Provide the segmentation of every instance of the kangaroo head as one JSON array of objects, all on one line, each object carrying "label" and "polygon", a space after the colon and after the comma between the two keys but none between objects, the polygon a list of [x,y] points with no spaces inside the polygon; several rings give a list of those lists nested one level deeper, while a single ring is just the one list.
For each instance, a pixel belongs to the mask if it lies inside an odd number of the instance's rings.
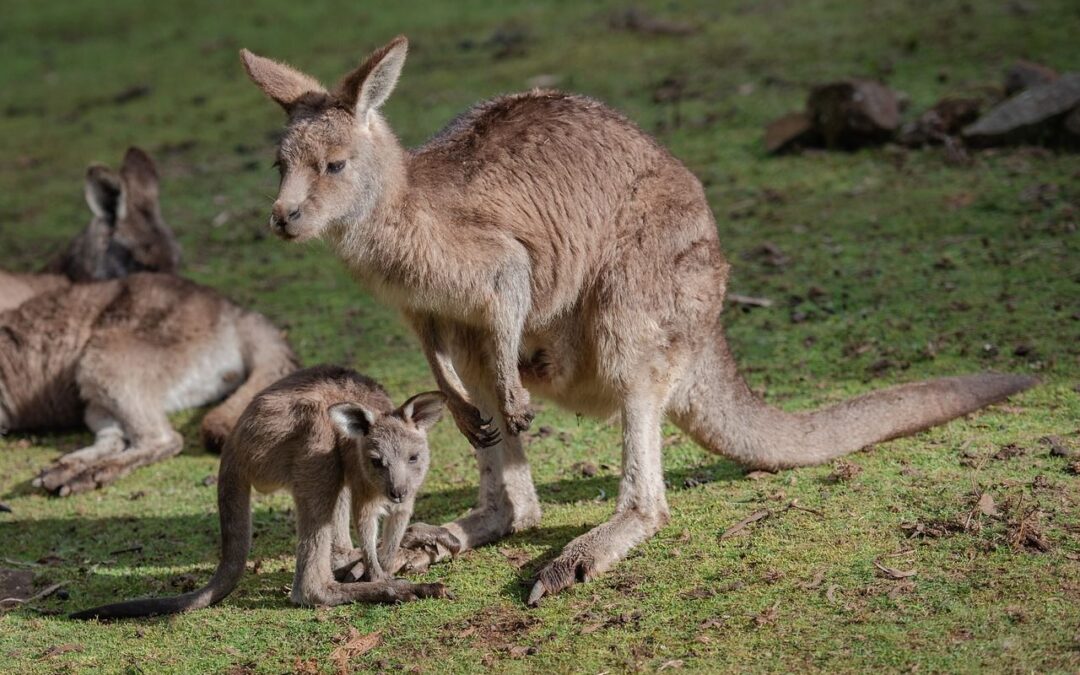
[{"label": "kangaroo head", "polygon": [[426,433],[441,417],[447,397],[440,392],[433,391],[415,395],[394,411],[385,413],[354,403],[339,403],[329,409],[331,419],[339,435],[346,440],[346,452],[345,465],[358,467],[351,479],[361,481],[368,494],[378,494],[395,504],[414,499],[428,471],[430,456]]},{"label": "kangaroo head", "polygon": [[159,200],[159,180],[153,160],[143,150],[133,147],[126,152],[119,174],[104,165],[94,164],[88,168],[85,181],[85,197],[93,217],[83,232],[78,235],[59,264],[59,270],[74,281],[91,281],[124,277],[138,271],[175,273],[179,267],[180,250],[173,234],[161,215]]},{"label": "kangaroo head", "polygon": [[289,117],[279,148],[276,162],[281,174],[279,192],[272,208],[269,225],[276,235],[288,240],[308,240],[322,235],[328,226],[349,221],[365,221],[386,191],[391,166],[400,151],[392,134],[378,111],[393,91],[407,55],[407,39],[399,36],[367,57],[361,65],[344,77],[330,93],[315,79],[286,65],[242,50],[241,58],[248,75],[270,98],[284,108]]}]

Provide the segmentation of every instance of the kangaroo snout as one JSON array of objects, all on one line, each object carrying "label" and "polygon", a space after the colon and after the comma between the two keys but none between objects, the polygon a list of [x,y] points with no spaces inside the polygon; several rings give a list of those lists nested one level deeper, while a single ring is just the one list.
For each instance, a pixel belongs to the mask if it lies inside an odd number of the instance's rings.
[{"label": "kangaroo snout", "polygon": [[277,201],[272,207],[270,219],[270,224],[275,233],[286,238],[292,238],[297,235],[289,230],[289,225],[300,220],[302,214],[302,210],[300,204],[288,203]]}]

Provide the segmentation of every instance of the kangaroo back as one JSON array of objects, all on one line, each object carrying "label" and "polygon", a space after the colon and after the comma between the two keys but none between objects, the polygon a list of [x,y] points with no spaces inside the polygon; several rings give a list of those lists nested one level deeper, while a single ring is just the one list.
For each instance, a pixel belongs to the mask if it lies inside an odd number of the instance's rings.
[{"label": "kangaroo back", "polygon": [[988,373],[936,379],[901,385],[869,393],[817,411],[793,414],[768,406],[753,394],[737,371],[734,361],[722,336],[718,335],[716,344],[698,362],[696,373],[674,398],[670,411],[673,421],[707,450],[727,456],[748,467],[772,470],[819,464],[860,449],[877,442],[912,434],[971,412],[1033,386],[1038,381],[1032,376]]},{"label": "kangaroo back", "polygon": [[250,499],[251,487],[249,481],[233,468],[226,457],[222,461],[218,485],[218,503],[221,532],[221,559],[212,578],[206,586],[198,590],[172,597],[134,600],[101,606],[71,614],[70,618],[78,620],[98,619],[107,620],[144,617],[173,614],[204,608],[217,603],[229,595],[236,586],[244,571],[250,546],[252,529]]}]

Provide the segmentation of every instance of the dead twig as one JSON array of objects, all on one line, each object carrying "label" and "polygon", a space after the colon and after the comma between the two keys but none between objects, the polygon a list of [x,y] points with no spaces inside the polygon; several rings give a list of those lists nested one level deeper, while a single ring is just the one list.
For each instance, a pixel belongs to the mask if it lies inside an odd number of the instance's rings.
[{"label": "dead twig", "polygon": [[740,533],[749,525],[755,522],[763,519],[771,515],[772,511],[768,509],[761,509],[751,514],[726,530],[720,537],[720,541],[732,538]]},{"label": "dead twig", "polygon": [[[49,586],[31,597],[24,599],[12,597],[0,599],[0,609],[12,609],[16,606],[30,603],[48,597],[71,582],[63,581]],[[6,605],[12,605],[12,607],[6,607]]]}]

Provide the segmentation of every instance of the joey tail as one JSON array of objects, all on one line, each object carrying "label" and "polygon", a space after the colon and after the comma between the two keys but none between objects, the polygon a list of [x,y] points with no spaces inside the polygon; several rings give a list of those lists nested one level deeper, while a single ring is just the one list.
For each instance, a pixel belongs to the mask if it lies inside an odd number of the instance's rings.
[{"label": "joey tail", "polygon": [[220,452],[226,439],[247,406],[256,395],[267,387],[298,369],[298,360],[279,329],[259,314],[250,313],[241,318],[239,327],[242,353],[247,379],[223,402],[204,416],[200,431],[203,445],[210,452]]},{"label": "joey tail", "polygon": [[71,614],[69,618],[77,620],[99,619],[108,620],[168,615],[204,608],[217,603],[229,595],[238,583],[245,569],[251,540],[252,527],[251,510],[251,487],[248,481],[227,468],[227,460],[223,460],[223,468],[219,475],[218,492],[218,504],[221,527],[221,559],[209,583],[201,589],[171,597],[140,599],[99,606]]},{"label": "joey tail", "polygon": [[1032,387],[1038,379],[1024,375],[988,373],[934,379],[896,386],[868,393],[819,410],[797,413],[789,413],[767,405],[751,391],[739,373],[722,334],[718,334],[715,345],[702,355],[687,383],[674,397],[669,411],[673,422],[709,451],[724,455],[749,468],[772,470],[820,464],[878,442],[912,434],[971,412]]}]

